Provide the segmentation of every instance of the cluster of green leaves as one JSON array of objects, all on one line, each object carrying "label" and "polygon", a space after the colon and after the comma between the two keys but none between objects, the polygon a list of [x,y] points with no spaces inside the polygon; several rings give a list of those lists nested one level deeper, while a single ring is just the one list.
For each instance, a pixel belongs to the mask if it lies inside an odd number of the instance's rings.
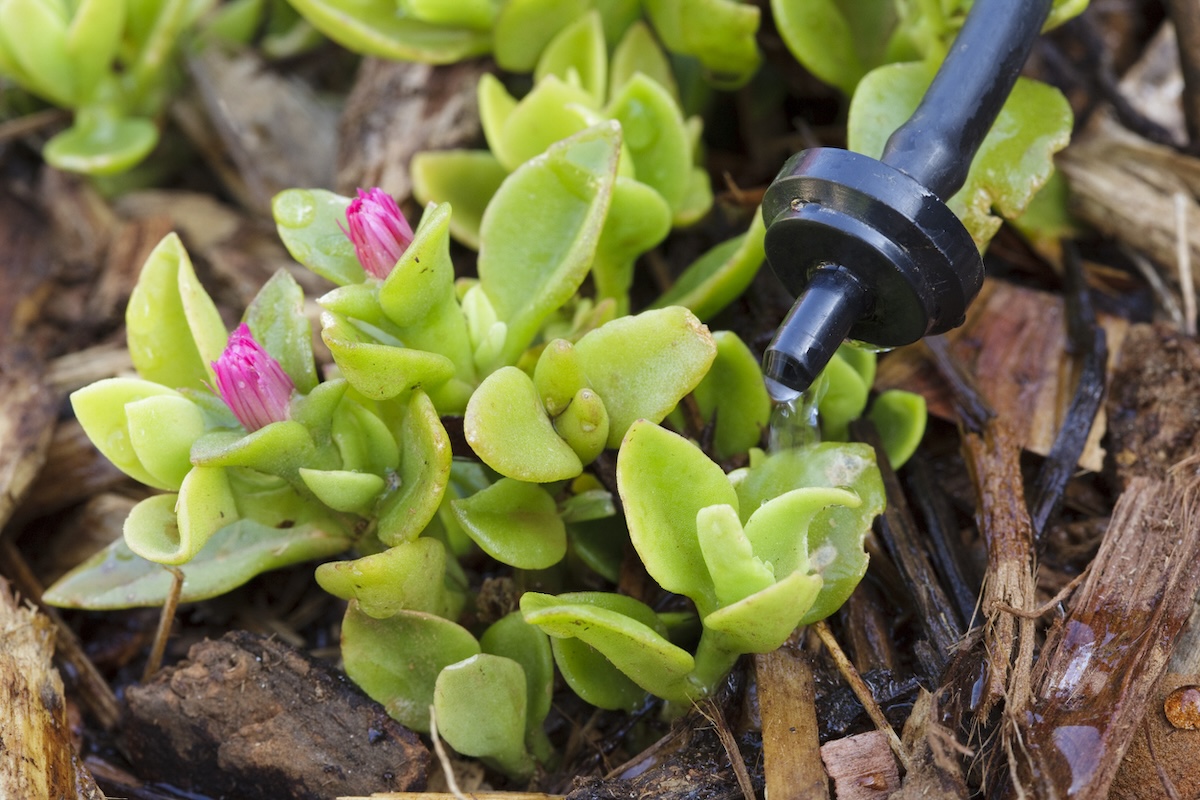
[{"label": "cluster of green leaves", "polygon": [[[813,74],[851,96],[847,139],[850,149],[879,158],[889,135],[911,116],[936,73],[972,5],[972,0],[855,0],[772,0],[771,7],[776,26],[792,54]],[[1019,218],[1054,171],[1052,156],[1068,144],[1073,118],[1068,102],[1057,89],[1032,79],[1020,78],[976,155],[964,185],[948,202],[982,250],[1005,220]],[[1053,28],[1085,10],[1088,0],[1055,0],[1045,29]]]},{"label": "cluster of green leaves", "polygon": [[74,124],[48,141],[43,153],[48,162],[61,169],[96,174],[118,173],[147,156],[158,140],[157,128],[152,120],[162,103],[176,42],[182,31],[207,9],[209,2],[182,0],[5,0],[0,3],[0,76],[14,81],[24,89],[60,107],[74,109]]},{"label": "cluster of green leaves", "polygon": [[519,102],[494,75],[484,75],[478,86],[480,115],[489,150],[451,150],[420,153],[412,162],[414,193],[423,202],[450,202],[456,210],[452,232],[466,246],[478,248],[483,211],[503,179],[524,162],[544,152],[553,143],[608,119],[620,123],[624,143],[608,212],[591,269],[598,299],[615,299],[619,313],[626,313],[635,258],[660,243],[674,226],[691,224],[705,215],[713,202],[707,172],[695,163],[702,127],[699,117],[685,118],[678,101],[678,91],[669,62],[645,24],[637,21],[623,34],[610,59],[602,16],[595,9],[561,30],[543,50],[534,68],[535,85]]},{"label": "cluster of green leaves", "polygon": [[750,78],[762,60],[755,39],[761,11],[754,5],[732,0],[290,0],[301,14],[331,39],[356,52],[398,60],[447,63],[490,52],[500,67],[513,72],[531,72],[556,35],[592,10],[598,13],[607,45],[613,48],[633,23],[645,15],[666,47],[674,53],[696,59],[713,81],[726,86],[739,86]]},{"label": "cluster of green leaves", "polygon": [[[167,237],[146,263],[127,311],[129,345],[140,377],[105,380],[74,393],[73,405],[90,438],[125,473],[164,492],[140,503],[126,522],[125,537],[60,580],[46,598],[67,607],[107,608],[161,603],[170,583],[160,564],[179,565],[185,602],[224,592],[267,568],[350,552],[316,569],[320,586],[347,601],[342,647],[347,673],[404,725],[427,731],[429,705],[436,707],[441,732],[455,748],[517,776],[554,757],[542,729],[556,667],[580,696],[606,708],[629,708],[648,691],[680,704],[711,691],[739,654],[772,649],[798,624],[827,615],[844,600],[866,568],[862,539],[883,503],[879,475],[869,448],[831,442],[769,455],[757,450],[772,410],[756,358],[734,334],[709,331],[686,306],[665,303],[632,316],[616,316],[614,300],[586,300],[579,293],[602,245],[625,155],[619,122],[600,121],[522,162],[503,180],[480,219],[478,278],[457,279],[450,258],[451,207],[430,203],[399,261],[383,280],[365,272],[344,229],[349,199],[318,190],[288,190],[273,203],[279,233],[295,259],[337,285],[319,300],[322,334],[337,372],[318,382],[299,287],[283,272],[266,285],[244,316],[250,331],[296,385],[287,417],[248,433],[210,388],[227,333],[176,237]],[[460,624],[473,599],[460,559],[483,553],[518,576],[535,570],[544,585],[575,587],[581,570],[615,584],[623,552],[630,542],[664,590],[691,597],[698,614],[660,614],[632,598],[606,592],[525,595],[519,610],[481,631]],[[827,440],[844,437],[845,423],[865,411],[875,356],[846,348],[817,387]],[[690,269],[681,296],[715,312],[743,272],[756,270],[755,250],[741,237],[705,255]],[[914,448],[925,418],[920,400],[883,397],[871,413],[898,420],[887,428],[898,459]],[[714,430],[714,455],[660,425],[688,394]],[[616,477],[626,514],[587,468],[603,451],[619,448]],[[443,416],[460,416],[474,459],[453,459]],[[750,467],[727,476],[712,458],[749,453]]]}]

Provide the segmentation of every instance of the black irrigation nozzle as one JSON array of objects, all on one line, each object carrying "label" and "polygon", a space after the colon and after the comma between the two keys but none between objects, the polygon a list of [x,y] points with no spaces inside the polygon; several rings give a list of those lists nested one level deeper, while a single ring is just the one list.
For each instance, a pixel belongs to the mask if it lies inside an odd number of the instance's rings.
[{"label": "black irrigation nozzle", "polygon": [[983,284],[983,261],[969,233],[944,202],[964,184],[971,161],[1007,98],[1049,12],[1052,0],[976,0],[947,56],[913,116],[890,136],[880,160],[836,148],[810,148],[791,157],[768,189],[763,202],[766,257],[776,275],[797,300],[765,354],[764,367],[768,387],[777,401],[788,401],[808,387],[847,337],[882,347],[900,346],[962,325],[967,308]]}]

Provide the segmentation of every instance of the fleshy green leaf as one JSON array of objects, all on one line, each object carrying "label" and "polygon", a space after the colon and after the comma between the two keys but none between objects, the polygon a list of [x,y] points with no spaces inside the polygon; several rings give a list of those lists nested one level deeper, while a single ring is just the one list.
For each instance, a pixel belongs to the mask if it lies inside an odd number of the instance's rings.
[{"label": "fleshy green leaf", "polygon": [[396,469],[400,463],[400,449],[393,434],[379,417],[361,405],[347,398],[342,400],[332,421],[331,436],[341,457],[343,469],[369,472],[381,476]]},{"label": "fleshy green leaf", "polygon": [[742,340],[730,331],[719,331],[712,334],[717,347],[715,360],[702,381],[694,388],[693,395],[705,420],[716,422],[714,449],[718,458],[723,459],[745,452],[759,443],[769,422],[772,408],[758,361]]},{"label": "fleshy green leaf", "polygon": [[320,501],[334,510],[367,516],[386,486],[386,480],[375,474],[345,470],[319,470],[300,468],[299,475],[304,484]]},{"label": "fleshy green leaf", "polygon": [[499,11],[493,29],[494,55],[498,64],[504,69],[515,72],[532,72],[542,52],[549,43],[564,27],[584,14],[590,6],[589,0],[508,0]]},{"label": "fleshy green leaf", "polygon": [[521,665],[509,658],[485,653],[480,653],[444,668],[437,677],[434,694],[434,702],[438,723],[438,731],[455,750],[461,754],[484,759],[514,778],[528,777],[533,771],[534,763],[524,744],[527,703],[526,679]]},{"label": "fleshy green leaf", "polygon": [[632,542],[651,576],[666,590],[692,598],[703,616],[719,605],[696,534],[695,521],[701,508],[722,503],[738,508],[738,497],[721,468],[706,457],[700,449],[686,439],[648,422],[639,421],[629,429],[618,456],[617,481]]},{"label": "fleshy green leaf", "polygon": [[572,74],[578,79],[581,86],[591,96],[593,107],[599,107],[607,96],[608,60],[601,17],[597,11],[592,10],[562,29],[541,53],[534,74],[535,81],[541,81],[546,75],[553,75],[566,82]]},{"label": "fleshy green leaf", "polygon": [[614,95],[637,74],[641,73],[664,88],[677,104],[679,100],[679,89],[669,61],[645,22],[639,20],[629,27],[612,54],[609,84]]},{"label": "fleshy green leaf", "polygon": [[455,27],[462,26],[483,30],[489,29],[494,19],[496,3],[492,0],[400,0],[399,7],[420,20],[433,24]]},{"label": "fleshy green leaf", "polygon": [[681,207],[691,174],[691,148],[681,111],[668,90],[647,76],[638,74],[628,80],[607,107],[607,114],[621,123],[625,143],[632,158],[637,180],[650,186],[660,194],[674,212]]},{"label": "fleshy green leaf", "polygon": [[542,483],[574,477],[582,471],[583,465],[578,456],[559,435],[540,403],[533,383],[529,376],[515,367],[506,367],[489,375],[470,398],[464,419],[464,433],[467,441],[483,462],[503,475],[522,481]]},{"label": "fleshy green leaf", "polygon": [[161,483],[176,491],[192,467],[190,459],[190,450],[193,443],[205,431],[205,420],[200,408],[185,397],[165,394],[128,402],[123,407],[127,418],[129,442],[140,464]]},{"label": "fleshy green leaf", "polygon": [[149,155],[159,141],[158,129],[152,120],[139,117],[116,117],[112,109],[97,107],[78,110],[72,126],[52,137],[43,147],[43,156],[49,164],[61,170],[96,176],[107,176],[122,172],[136,165]]},{"label": "fleshy green leaf", "polygon": [[351,199],[320,189],[288,189],[276,195],[272,201],[272,211],[281,240],[294,259],[315,273],[339,285],[362,283],[365,279],[365,272],[358,261],[351,241],[343,229],[346,225],[346,212]]},{"label": "fleshy green leaf", "polygon": [[[241,519],[217,532],[191,561],[179,567],[184,576],[180,602],[195,602],[225,594],[263,572],[334,555],[350,547],[350,539],[344,531],[328,524],[303,522],[284,528],[273,528],[248,519]],[[43,597],[46,603],[62,607],[101,610],[161,606],[171,592],[173,577],[162,565],[148,561],[134,554],[123,539],[119,539],[72,570],[47,590]]]},{"label": "fleshy green leaf", "polygon": [[210,363],[219,359],[226,345],[227,333],[215,305],[198,281],[188,256],[178,236],[173,233],[165,237],[150,254],[132,291],[126,313],[127,339],[131,358],[141,377],[169,387],[201,389],[217,383]]},{"label": "fleshy green leaf", "polygon": [[441,387],[455,375],[456,367],[445,355],[370,341],[348,321],[330,312],[324,312],[321,317],[322,339],[329,348],[342,374],[352,387],[366,397],[373,400],[402,399],[420,387],[428,391]]},{"label": "fleshy green leaf", "polygon": [[0,29],[8,54],[21,68],[30,90],[61,106],[73,106],[77,101],[76,82],[67,50],[67,24],[65,8],[55,3],[32,0],[6,0],[0,7]]},{"label": "fleshy green leaf", "polygon": [[298,470],[301,466],[318,467],[316,449],[308,430],[295,420],[286,420],[270,424],[252,433],[230,432],[211,432],[194,441],[191,453],[192,463],[198,466],[223,467],[245,467],[286,479],[294,484],[299,482]]},{"label": "fleshy green leaf", "polygon": [[757,71],[761,58],[755,41],[761,12],[757,6],[732,0],[645,0],[644,6],[666,47],[674,52],[694,56],[699,60],[714,83],[724,88],[735,88],[745,83]]},{"label": "fleshy green leaf", "polygon": [[493,152],[507,170],[513,171],[529,160],[547,151],[549,147],[586,129],[596,118],[595,112],[589,109],[590,97],[582,87],[564,81],[553,75],[548,75],[536,84],[532,91],[521,100],[506,117],[500,133],[501,147],[493,147]]},{"label": "fleshy green leaf", "polygon": [[704,507],[697,513],[696,524],[697,537],[719,604],[731,605],[772,585],[776,581],[772,565],[763,562],[753,551],[734,507],[722,504]]},{"label": "fleshy green leaf", "polygon": [[771,7],[776,26],[785,44],[794,57],[819,79],[836,87],[849,96],[868,70],[884,62],[884,52],[896,20],[895,4],[890,0],[858,0],[854,3],[847,3],[842,0],[772,0]]},{"label": "fleshy green leaf", "polygon": [[539,740],[545,735],[540,728],[550,710],[553,696],[554,664],[549,638],[539,629],[527,623],[520,611],[514,611],[489,626],[480,639],[481,648],[483,652],[511,659],[522,666],[526,683],[526,739]]},{"label": "fleshy green leaf", "polygon": [[293,382],[297,391],[306,394],[312,391],[318,381],[312,347],[312,328],[305,315],[303,289],[285,269],[279,269],[260,290],[247,309],[245,319],[256,341],[277,360]]},{"label": "fleshy green leaf", "polygon": [[375,554],[348,561],[328,562],[317,567],[316,580],[324,590],[342,599],[356,601],[359,612],[376,619],[386,619],[404,610],[427,613],[445,617],[450,609],[444,582],[447,561],[445,546],[434,538],[422,537],[410,542],[404,542]]},{"label": "fleshy green leaf", "polygon": [[670,231],[672,218],[668,204],[654,188],[631,178],[619,176],[616,180],[609,212],[601,234],[592,268],[592,275],[598,299],[611,298],[617,302],[619,313],[627,313],[629,304],[628,292],[632,284],[635,262],[638,257],[661,242]]},{"label": "fleshy green leaf", "polygon": [[144,380],[128,378],[110,378],[95,382],[71,394],[71,402],[76,416],[88,437],[102,454],[120,470],[134,479],[153,487],[168,490],[177,490],[178,486],[172,481],[157,478],[141,463],[131,439],[126,408],[128,404],[154,397],[169,397],[184,400],[182,395],[160,384]]},{"label": "fleshy green leaf", "polygon": [[695,665],[692,655],[672,644],[655,628],[621,611],[610,607],[613,603],[597,593],[581,593],[559,597],[528,592],[521,597],[521,609],[526,621],[556,638],[576,638],[593,647],[635,683],[650,693],[671,700],[688,701],[690,687],[687,677]]},{"label": "fleshy green leaf", "polygon": [[822,586],[822,576],[795,572],[759,592],[748,596],[734,604],[723,607],[704,618],[703,623],[705,627],[721,634],[722,645],[743,653],[768,653],[783,645],[812,606]]},{"label": "fleshy green leaf", "polygon": [[425,205],[432,202],[450,204],[454,211],[449,223],[450,233],[462,244],[478,251],[480,244],[480,231],[483,215],[487,205],[509,173],[490,151],[440,150],[417,153],[409,164],[414,196]]},{"label": "fleshy green leaf", "polygon": [[481,284],[500,319],[508,325],[503,357],[506,363],[513,363],[533,339],[545,319],[569,300],[582,283],[592,260],[610,201],[620,143],[619,129],[612,123],[595,126],[551,147],[547,152],[522,166],[505,181],[484,214],[478,269]]},{"label": "fleshy green leaf", "polygon": [[845,441],[848,437],[848,426],[851,421],[860,417],[867,404],[869,389],[858,371],[839,355],[835,354],[822,372],[827,388],[818,403],[819,417],[824,438],[833,441]]},{"label": "fleshy green leaf", "polygon": [[717,245],[708,251],[684,271],[669,290],[654,303],[653,307],[680,305],[690,308],[700,320],[708,320],[736,298],[748,287],[765,259],[764,242],[765,228],[761,213],[756,212],[746,233]]},{"label": "fleshy green leaf", "polygon": [[807,539],[808,529],[818,514],[828,507],[839,506],[854,509],[861,505],[861,499],[852,492],[843,489],[824,487],[800,487],[774,498],[755,509],[745,524],[745,534],[757,556],[772,564],[777,578],[799,571],[809,571],[809,545]]},{"label": "fleshy green leaf", "polygon": [[435,25],[398,14],[395,0],[291,0],[292,5],[315,27],[335,42],[357,53],[394,60],[441,64],[452,63],[487,52],[490,42],[486,32],[465,27]]},{"label": "fleshy green leaf", "polygon": [[350,601],[342,625],[342,657],[347,675],[373,699],[382,704],[389,715],[406,727],[421,732],[429,732],[429,707],[433,704],[436,677],[445,667],[480,653],[479,644],[468,631],[455,623],[434,615],[412,611],[402,611],[387,619],[374,619],[361,612],[356,601]]},{"label": "fleshy green leaf", "polygon": [[558,514],[555,500],[539,485],[504,477],[491,486],[469,497],[451,501],[451,506],[462,529],[489,555],[501,562],[522,569],[545,569],[560,561],[566,553],[566,529]]},{"label": "fleshy green leaf", "polygon": [[586,388],[581,388],[566,409],[553,421],[554,429],[575,452],[582,463],[589,464],[596,459],[605,448],[608,438],[610,422],[604,403],[594,391]]},{"label": "fleshy green leaf", "polygon": [[616,319],[585,335],[574,347],[592,388],[603,401],[609,417],[608,447],[617,447],[632,423],[641,417],[658,423],[689,392],[701,381],[715,357],[717,347],[708,331],[685,307],[671,307]]},{"label": "fleshy green leaf", "polygon": [[383,499],[378,516],[378,537],[386,544],[393,545],[416,538],[436,514],[450,478],[452,458],[451,444],[433,403],[424,392],[416,391],[409,399],[395,437],[401,448],[400,465],[396,475],[398,487]]},{"label": "fleshy green leaf", "polygon": [[899,469],[915,452],[924,435],[927,419],[926,400],[921,395],[901,390],[887,390],[873,400],[868,416],[878,429],[885,453],[893,469]]},{"label": "fleshy green leaf", "polygon": [[586,376],[573,345],[567,339],[554,339],[547,344],[539,357],[534,369],[533,380],[538,399],[549,415],[555,417],[563,413],[570,404],[580,389],[589,388]]},{"label": "fleshy green leaf", "polygon": [[98,82],[111,72],[112,62],[118,47],[125,18],[126,5],[125,0],[81,0],[67,32],[66,49],[75,79],[77,97],[81,100],[88,99]]}]

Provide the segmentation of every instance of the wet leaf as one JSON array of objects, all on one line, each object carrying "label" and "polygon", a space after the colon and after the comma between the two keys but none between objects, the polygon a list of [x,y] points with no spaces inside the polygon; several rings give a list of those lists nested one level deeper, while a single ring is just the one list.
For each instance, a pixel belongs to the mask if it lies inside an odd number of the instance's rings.
[{"label": "wet leaf", "polygon": [[593,9],[562,29],[546,47],[539,58],[534,73],[534,81],[541,81],[546,75],[553,75],[566,82],[574,79],[590,95],[593,108],[601,107],[607,95],[608,59],[601,17],[597,11]]},{"label": "wet leaf", "polygon": [[712,366],[694,390],[693,395],[705,421],[715,421],[714,449],[718,458],[725,459],[758,445],[769,422],[771,413],[771,400],[766,390],[758,360],[740,338],[726,330],[712,333],[717,350]]},{"label": "wet leaf", "polygon": [[409,163],[414,195],[421,203],[447,203],[455,209],[449,224],[449,231],[457,241],[477,251],[480,245],[480,229],[484,212],[487,205],[509,173],[492,152],[465,150],[438,150],[417,153]]},{"label": "wet leaf", "polygon": [[559,562],[566,553],[566,532],[553,497],[539,485],[506,478],[502,478],[491,486],[471,496],[451,501],[450,505],[462,529],[489,555],[501,562],[520,569],[545,569]]},{"label": "wet leaf", "polygon": [[378,511],[378,538],[386,544],[393,545],[416,538],[437,512],[450,478],[452,453],[449,439],[432,402],[424,392],[414,392],[408,401],[395,436],[401,448],[399,468],[396,473],[397,487],[384,497]]},{"label": "wet leaf", "polygon": [[367,276],[356,257],[353,245],[345,231],[347,210],[351,199],[320,189],[288,189],[275,196],[272,201],[272,211],[280,238],[294,259],[315,273],[339,285],[362,283]]},{"label": "wet leaf", "polygon": [[721,243],[708,251],[684,271],[669,290],[654,303],[653,308],[680,305],[690,308],[701,320],[710,319],[743,292],[749,286],[765,259],[763,244],[765,229],[761,213],[755,212],[747,233]]},{"label": "wet leaf", "polygon": [[483,759],[514,778],[528,777],[533,771],[533,761],[525,746],[527,692],[525,676],[521,665],[511,659],[486,653],[480,653],[444,668],[437,677],[434,694],[439,733],[458,753]]},{"label": "wet leaf", "polygon": [[434,538],[422,537],[410,542],[404,542],[378,553],[351,560],[325,563],[317,567],[316,578],[321,587],[332,595],[347,600],[356,600],[358,611],[374,619],[387,619],[404,610],[422,612],[448,618],[453,604],[447,599],[444,578],[447,562],[445,546]]}]

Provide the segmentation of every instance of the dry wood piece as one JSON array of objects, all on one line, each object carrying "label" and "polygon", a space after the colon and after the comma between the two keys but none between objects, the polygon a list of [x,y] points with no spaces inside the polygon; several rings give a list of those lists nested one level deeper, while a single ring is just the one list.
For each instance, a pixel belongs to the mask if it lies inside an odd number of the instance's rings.
[{"label": "dry wood piece", "polygon": [[17,515],[20,519],[31,519],[63,509],[130,480],[99,452],[76,420],[69,420],[58,424],[53,430],[45,457],[44,465],[34,481]]},{"label": "dry wood piece", "polygon": [[424,788],[429,754],[416,735],[390,719],[382,708],[353,687],[345,677],[281,642],[236,631],[217,641],[205,641],[191,648],[188,660],[162,671],[152,683],[127,689],[128,716],[125,728],[126,746],[140,776],[215,796],[226,795],[247,800],[272,800],[279,797],[320,799],[379,791],[415,791]]},{"label": "dry wood piece", "polygon": [[1055,625],[1047,636],[1035,677],[1035,697],[1021,731],[1029,761],[1021,763],[1022,782],[1044,797],[1106,797],[1120,761],[1135,737],[1155,687],[1168,662],[1177,635],[1189,615],[1200,581],[1200,537],[1195,535],[1200,507],[1198,460],[1194,458],[1178,466],[1165,481],[1135,477],[1117,502],[1109,531],[1081,589],[1076,594],[1066,618]]},{"label": "dry wood piece", "polygon": [[1161,325],[1154,326],[1142,324],[1130,328],[1121,357],[1114,374],[1107,404],[1111,431],[1112,449],[1118,477],[1124,484],[1137,475],[1162,479],[1173,465],[1200,450],[1200,344]]},{"label": "dry wood piece", "polygon": [[[763,738],[764,776],[768,794],[774,800],[829,800],[828,779],[821,763],[822,749],[819,745],[813,674],[805,655],[785,647],[771,653],[758,655],[754,657]],[[884,736],[884,749],[887,753],[887,742]]]},{"label": "dry wood piece", "polygon": [[891,800],[928,800],[933,797],[945,800],[965,800],[969,795],[959,762],[959,756],[968,755],[955,739],[953,732],[940,725],[941,710],[930,693],[922,689],[917,699],[903,731],[903,744],[909,755],[909,763],[902,789],[891,796]]},{"label": "dry wood piece", "polygon": [[[1065,304],[1060,296],[988,280],[968,312],[966,324],[945,336],[953,354],[975,378],[980,390],[997,414],[1010,426],[1019,446],[1044,456],[1050,452],[1076,386],[1069,363]],[[919,346],[902,349],[880,360],[875,389],[904,388],[924,395],[932,415],[953,420],[953,402],[949,388]],[[1104,450],[1099,445],[1105,429],[1104,414],[1099,412],[1079,464],[1086,469],[1099,472],[1103,465]],[[1100,314],[1098,321],[1106,333],[1110,365],[1116,360],[1128,322]]]},{"label": "dry wood piece", "polygon": [[53,433],[57,408],[53,395],[42,383],[40,365],[26,353],[16,349],[0,352],[0,443],[4,443],[0,450],[0,529],[7,522],[33,482],[45,459]]},{"label": "dry wood piece", "polygon": [[886,735],[878,731],[872,731],[828,742],[820,747],[820,756],[834,784],[836,800],[883,800],[899,789],[901,785],[896,761],[891,751]]},{"label": "dry wood piece", "polygon": [[103,795],[77,757],[72,744],[61,680],[51,663],[54,646],[54,625],[46,618],[19,604],[4,581],[0,580],[0,798],[57,798],[87,800],[103,799]]},{"label": "dry wood piece", "polygon": [[476,96],[478,79],[488,70],[485,60],[464,61],[454,65],[440,66],[366,58],[361,65],[355,86],[348,98],[339,127],[340,138],[336,185],[343,194],[350,194],[358,187],[379,186],[402,201],[411,195],[409,164],[413,155],[420,151],[472,146],[481,136]]}]

